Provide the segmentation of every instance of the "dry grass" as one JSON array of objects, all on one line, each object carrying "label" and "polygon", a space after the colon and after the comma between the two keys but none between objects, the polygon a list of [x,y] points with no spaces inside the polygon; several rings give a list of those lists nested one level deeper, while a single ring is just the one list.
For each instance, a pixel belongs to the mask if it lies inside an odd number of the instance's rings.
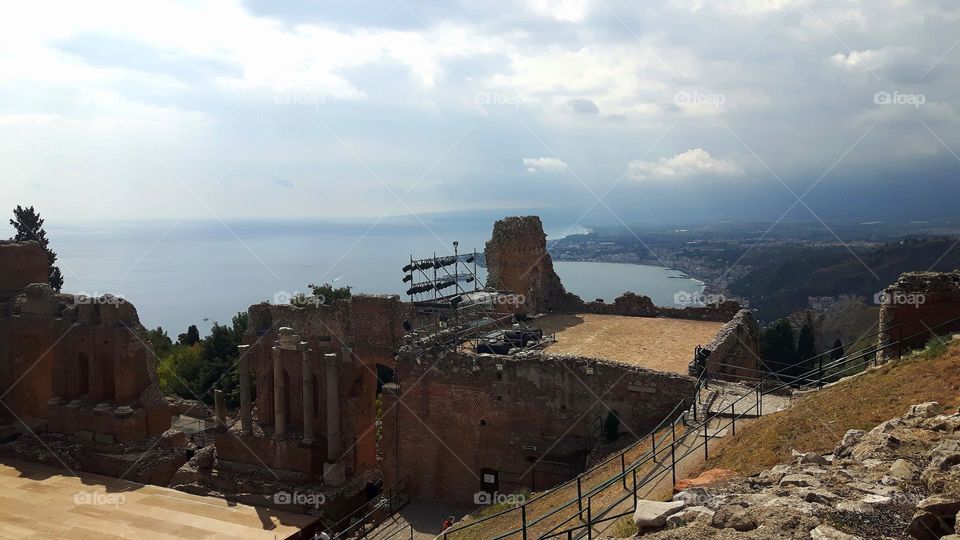
[{"label": "dry grass", "polygon": [[758,419],[749,429],[738,432],[737,436],[724,440],[720,448],[705,465],[705,469],[717,467],[731,469],[745,475],[753,474],[790,459],[792,449],[802,452],[829,452],[848,429],[869,429],[886,420],[905,413],[911,404],[935,400],[947,406],[956,406],[960,400],[960,346],[955,342],[941,355],[935,351],[923,352],[898,362],[893,362],[817,392],[795,399],[790,409]]},{"label": "dry grass", "polygon": [[693,357],[695,346],[708,344],[716,335],[723,323],[701,321],[588,314],[572,315],[552,315],[538,320],[545,332],[556,333],[557,343],[548,346],[547,351],[551,353],[576,355],[610,359],[656,370],[686,374],[688,364]]}]

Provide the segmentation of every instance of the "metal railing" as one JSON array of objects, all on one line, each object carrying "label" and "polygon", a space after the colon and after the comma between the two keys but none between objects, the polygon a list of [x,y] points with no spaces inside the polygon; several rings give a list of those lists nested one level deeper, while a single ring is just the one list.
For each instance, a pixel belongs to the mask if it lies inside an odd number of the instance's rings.
[{"label": "metal railing", "polygon": [[[502,519],[512,513],[519,514],[519,525],[495,536],[488,536],[492,540],[500,540],[513,537],[545,539],[565,537],[569,540],[585,537],[592,540],[595,526],[631,514],[635,511],[638,491],[670,474],[676,485],[676,464],[692,453],[703,449],[705,459],[709,459],[709,442],[722,429],[731,429],[736,435],[736,422],[753,411],[759,417],[763,411],[763,396],[797,387],[820,388],[824,387],[826,370],[838,368],[829,375],[838,378],[878,363],[877,352],[897,348],[899,357],[904,349],[901,345],[926,334],[936,336],[936,329],[960,322],[960,317],[939,324],[926,330],[846,356],[791,377],[785,382],[779,380],[769,383],[767,377],[757,377],[757,385],[718,412],[705,411],[699,420],[695,416],[688,425],[688,413],[696,413],[701,390],[709,387],[709,374],[706,369],[697,380],[694,396],[682,399],[658,426],[627,449],[614,455],[575,478],[518,506],[448,530],[441,536],[447,540],[494,519]],[[537,518],[528,516],[530,505],[543,498],[576,484],[576,496]],[[584,491],[581,478],[616,460],[621,462],[620,472]],[[539,535],[533,528],[569,508],[572,514]],[[627,465],[625,458],[630,450],[651,441],[651,449]],[[594,500],[610,493],[605,490],[614,487],[614,500],[595,509]],[[632,506],[629,510],[617,512],[624,502],[632,498]],[[749,398],[753,404],[737,411],[736,405]],[[669,425],[669,443],[665,432],[657,442],[657,434]],[[717,424],[713,436],[708,432],[711,421]],[[686,428],[678,438],[677,431],[679,424]],[[651,466],[651,471],[640,472],[642,466]],[[688,447],[683,446],[690,436],[694,435]],[[779,371],[770,376],[783,376]],[[692,409],[686,406],[692,401]]]},{"label": "metal railing", "polygon": [[411,499],[410,476],[407,475],[363,505],[359,507],[331,527],[335,533],[333,540],[342,539],[362,539],[384,522],[409,503]]}]

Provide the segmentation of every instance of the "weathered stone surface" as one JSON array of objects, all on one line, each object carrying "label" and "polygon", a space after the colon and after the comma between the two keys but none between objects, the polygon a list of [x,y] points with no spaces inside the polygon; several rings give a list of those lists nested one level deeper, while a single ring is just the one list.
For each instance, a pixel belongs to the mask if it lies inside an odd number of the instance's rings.
[{"label": "weathered stone surface", "polygon": [[919,418],[924,419],[931,418],[939,414],[943,411],[943,406],[937,402],[927,402],[925,403],[912,405],[904,418]]},{"label": "weathered stone surface", "polygon": [[678,513],[672,515],[667,518],[667,527],[678,527],[685,526],[697,521],[709,522],[713,517],[715,512],[707,507],[703,506],[691,506]]},{"label": "weathered stone surface", "polygon": [[834,451],[834,456],[839,457],[845,457],[850,455],[850,451],[854,445],[858,444],[862,440],[866,433],[864,430],[848,430],[844,435],[841,441]]},{"label": "weathered stone surface", "polygon": [[814,476],[807,474],[790,474],[785,476],[780,480],[779,485],[782,487],[820,487],[821,483]]},{"label": "weathered stone surface", "polygon": [[48,283],[49,265],[47,256],[40,243],[33,241],[19,242],[0,240],[0,300],[6,300],[24,289],[31,283]]},{"label": "weathered stone surface", "polygon": [[860,540],[860,537],[844,533],[834,528],[827,525],[820,525],[810,531],[810,536],[811,540]]},{"label": "weathered stone surface", "polygon": [[634,523],[639,531],[640,530],[663,527],[666,523],[667,518],[683,509],[686,504],[682,501],[674,501],[666,502],[643,500],[638,500],[636,509],[633,516]]},{"label": "weathered stone surface", "polygon": [[[894,284],[884,290],[884,298],[894,300],[882,302],[879,318],[880,334],[878,338],[881,344],[904,342],[892,347],[881,351],[881,358],[895,358],[910,351],[911,348],[923,347],[930,336],[930,329],[934,329],[936,335],[944,335],[960,330],[960,322],[947,323],[960,317],[960,272],[909,272],[902,274]],[[899,298],[907,301],[895,301]],[[921,301],[908,301],[912,299]]]},{"label": "weathered stone surface", "polygon": [[672,498],[673,501],[683,501],[686,506],[695,506],[701,504],[707,500],[708,496],[706,490],[700,487],[691,487],[675,494]]},{"label": "weathered stone surface", "polygon": [[803,453],[796,456],[798,465],[826,465],[830,463],[826,458],[821,455],[814,452],[806,452],[808,453]]},{"label": "weathered stone surface", "polygon": [[891,477],[904,481],[911,481],[916,477],[917,471],[917,467],[910,462],[904,459],[896,459],[891,465],[888,474]]},{"label": "weathered stone surface", "polygon": [[756,520],[750,515],[744,507],[733,504],[721,506],[714,514],[711,523],[715,528],[731,528],[740,532],[745,532],[757,528]]}]

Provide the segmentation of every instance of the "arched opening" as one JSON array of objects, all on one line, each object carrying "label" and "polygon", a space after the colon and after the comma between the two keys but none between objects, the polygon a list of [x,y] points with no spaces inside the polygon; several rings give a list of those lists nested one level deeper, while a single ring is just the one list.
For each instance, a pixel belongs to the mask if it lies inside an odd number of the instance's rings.
[{"label": "arched opening", "polygon": [[83,397],[89,395],[89,384],[90,372],[89,359],[86,354],[81,352],[78,356],[77,363],[77,371],[76,390],[75,397]]},{"label": "arched opening", "polygon": [[379,396],[382,391],[382,385],[394,382],[394,369],[382,364],[376,364],[377,378],[377,389],[376,394]]}]

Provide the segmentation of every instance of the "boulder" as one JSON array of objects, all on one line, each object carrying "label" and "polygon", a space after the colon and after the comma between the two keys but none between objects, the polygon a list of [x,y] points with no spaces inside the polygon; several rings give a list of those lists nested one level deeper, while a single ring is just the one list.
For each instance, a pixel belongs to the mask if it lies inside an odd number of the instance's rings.
[{"label": "boulder", "polygon": [[709,497],[707,492],[705,489],[698,487],[691,487],[687,489],[675,494],[672,498],[673,501],[680,501],[684,502],[685,506],[694,506],[705,503]]},{"label": "boulder", "polygon": [[685,506],[684,501],[675,501],[665,502],[645,500],[638,500],[636,509],[634,513],[633,519],[638,531],[660,528],[664,526],[668,517],[682,510]]},{"label": "boulder", "polygon": [[803,493],[803,500],[807,502],[823,504],[829,505],[836,501],[841,497],[825,489],[812,489]]},{"label": "boulder", "polygon": [[829,464],[829,461],[821,455],[814,452],[807,452],[796,456],[798,465],[815,465],[824,466]]},{"label": "boulder", "polygon": [[711,520],[711,525],[716,528],[730,528],[740,532],[746,532],[757,528],[757,523],[744,507],[734,504],[727,504],[719,508],[714,514]]},{"label": "boulder", "polygon": [[715,514],[714,511],[704,506],[691,506],[678,513],[672,515],[667,518],[667,526],[673,528],[686,526],[696,521],[703,521],[710,522]]},{"label": "boulder", "polygon": [[941,471],[945,471],[954,465],[960,463],[960,440],[947,439],[942,441],[935,447],[931,453],[931,459],[927,468]]},{"label": "boulder", "polygon": [[905,417],[906,418],[914,418],[925,419],[934,417],[943,412],[944,408],[939,402],[926,402],[924,403],[911,405]]},{"label": "boulder", "polygon": [[848,430],[844,435],[838,446],[834,449],[834,456],[839,457],[849,456],[851,448],[861,441],[865,435],[865,431],[861,430]]},{"label": "boulder", "polygon": [[904,459],[896,459],[891,465],[888,473],[888,476],[904,481],[911,481],[916,477],[917,469],[912,463]]}]

